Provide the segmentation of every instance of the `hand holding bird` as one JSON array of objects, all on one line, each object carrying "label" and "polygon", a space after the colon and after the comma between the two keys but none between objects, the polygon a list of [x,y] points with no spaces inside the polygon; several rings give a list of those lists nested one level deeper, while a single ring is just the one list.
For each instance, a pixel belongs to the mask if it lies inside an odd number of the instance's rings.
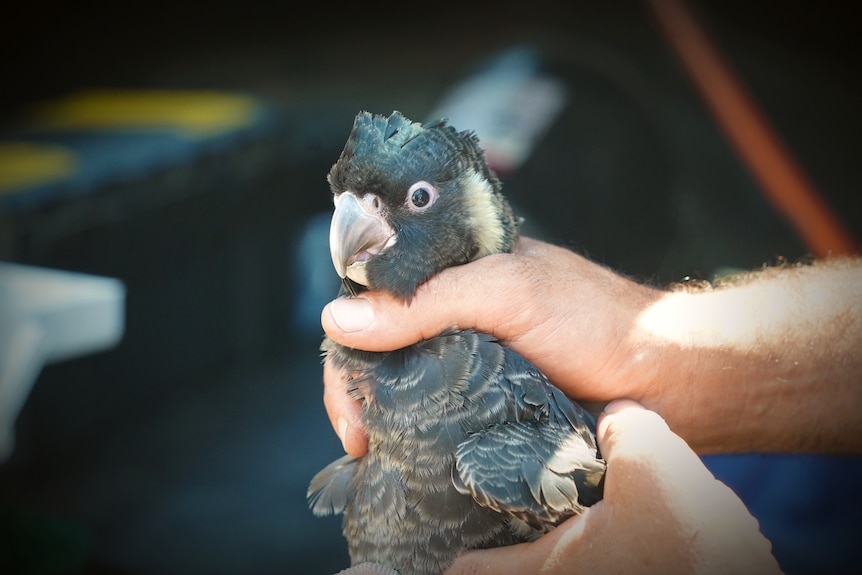
[{"label": "hand holding bird", "polygon": [[[609,462],[604,499],[581,514],[571,518],[537,541],[489,550],[472,551],[456,560],[444,575],[468,575],[487,572],[497,575],[596,573],[695,573],[701,575],[733,573],[771,574],[780,572],[768,541],[760,531],[758,523],[735,493],[714,478],[695,453],[656,414],[629,400],[618,400],[610,404],[597,422],[598,443]],[[366,564],[343,571],[337,575],[392,575],[379,565]]]},{"label": "hand holding bird", "polygon": [[[593,565],[649,556],[653,548],[690,549],[700,573],[724,564],[720,561],[696,561],[703,549],[719,550],[739,558],[738,570],[772,571],[776,568],[755,522],[736,499],[703,469],[687,477],[666,477],[669,489],[640,497],[651,481],[675,474],[671,459],[656,456],[656,447],[672,442],[676,456],[690,461],[695,455],[680,437],[698,452],[792,451],[862,453],[859,435],[847,431],[858,428],[860,391],[856,375],[862,367],[862,321],[857,304],[862,293],[862,258],[839,258],[755,273],[708,290],[659,290],[640,285],[567,250],[520,237],[511,253],[494,254],[432,274],[410,297],[410,303],[379,288],[328,304],[321,319],[329,340],[344,346],[376,352],[398,349],[426,339],[452,325],[494,334],[508,349],[521,353],[572,396],[601,402],[628,395],[660,414],[678,436],[659,426],[626,435],[632,442],[625,451],[608,447],[600,425],[599,440],[611,462],[604,499],[534,542],[463,554],[453,565],[451,573],[470,573],[481,567],[507,572],[527,556],[548,572],[577,565],[576,556]],[[362,400],[346,396],[342,368],[328,356],[324,371],[326,408],[349,453],[360,457],[367,448],[363,417],[357,414]],[[651,515],[679,511],[676,488],[686,489],[686,482],[713,495],[715,504],[695,506],[689,519],[709,522],[688,545],[679,542],[675,532],[655,532]],[[658,464],[649,476],[622,473],[626,466],[617,463],[621,453],[642,469]],[[789,417],[804,406],[806,418]],[[590,533],[591,553],[581,543]],[[704,509],[727,508],[727,516]],[[710,523],[711,516],[722,518],[725,523]],[[809,327],[817,325],[815,342]],[[794,360],[776,362],[778,356]]]}]

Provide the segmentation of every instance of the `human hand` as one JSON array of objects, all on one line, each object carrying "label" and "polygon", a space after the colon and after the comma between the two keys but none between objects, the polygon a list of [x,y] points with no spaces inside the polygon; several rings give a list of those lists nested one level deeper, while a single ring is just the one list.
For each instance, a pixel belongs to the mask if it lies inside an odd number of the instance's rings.
[{"label": "human hand", "polygon": [[619,400],[608,405],[598,422],[597,432],[600,449],[608,461],[603,500],[567,521],[535,542],[487,550],[470,552],[459,558],[444,575],[555,573],[695,573],[699,574],[738,573],[781,573],[771,550],[771,544],[760,532],[758,523],[734,492],[715,478],[683,440],[671,431],[658,415],[629,400]]},{"label": "human hand", "polygon": [[[603,402],[624,396],[644,401],[644,393],[659,391],[651,383],[651,363],[641,354],[633,353],[632,325],[639,313],[662,293],[631,281],[571,251],[528,238],[521,238],[514,253],[488,256],[470,264],[445,270],[421,286],[408,306],[382,292],[366,292],[355,298],[340,298],[324,307],[321,322],[328,336],[342,345],[373,351],[394,350],[434,336],[452,326],[491,333],[509,347],[528,358],[568,395],[586,402]],[[359,403],[347,396],[343,375],[326,363],[324,370],[324,402],[331,421],[347,452],[358,457],[368,451],[359,416]]]}]

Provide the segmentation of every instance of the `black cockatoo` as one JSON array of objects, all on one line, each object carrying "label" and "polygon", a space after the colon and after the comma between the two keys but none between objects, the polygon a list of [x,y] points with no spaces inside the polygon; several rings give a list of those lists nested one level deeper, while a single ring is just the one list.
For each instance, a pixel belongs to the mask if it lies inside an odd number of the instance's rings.
[{"label": "black cockatoo", "polygon": [[[318,515],[344,512],[343,528],[353,565],[373,561],[393,568],[403,575],[438,575],[464,550],[502,546],[534,539],[601,498],[605,465],[597,450],[594,417],[552,385],[535,366],[485,333],[454,330],[395,352],[373,353],[347,348],[325,338],[321,350],[346,375],[349,392],[363,403],[362,414],[369,441],[369,453],[359,459],[344,455],[314,476],[308,490],[311,508]],[[512,251],[519,223],[500,191],[501,183],[486,164],[476,136],[471,131],[458,132],[443,119],[424,125],[412,122],[396,111],[389,116],[359,113],[343,151],[328,175],[335,205],[329,236],[333,264],[343,282],[342,296],[370,289],[385,290],[408,302],[417,287],[439,271],[495,253]]]}]

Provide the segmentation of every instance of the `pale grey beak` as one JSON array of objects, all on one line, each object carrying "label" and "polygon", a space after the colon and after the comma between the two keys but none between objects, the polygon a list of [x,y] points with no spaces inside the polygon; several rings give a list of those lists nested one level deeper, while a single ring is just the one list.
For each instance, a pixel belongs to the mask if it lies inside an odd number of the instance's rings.
[{"label": "pale grey beak", "polygon": [[330,252],[335,270],[342,279],[346,277],[359,284],[368,286],[368,280],[365,269],[366,262],[396,242],[396,236],[393,230],[382,215],[382,204],[374,194],[367,194],[360,199],[350,191],[342,193],[335,197],[335,209],[332,217],[330,231]]}]

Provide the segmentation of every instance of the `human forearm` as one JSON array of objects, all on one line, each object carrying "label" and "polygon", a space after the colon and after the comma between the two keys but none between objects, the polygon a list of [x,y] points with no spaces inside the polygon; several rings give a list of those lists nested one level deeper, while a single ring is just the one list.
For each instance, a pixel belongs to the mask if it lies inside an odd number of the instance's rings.
[{"label": "human forearm", "polygon": [[[496,255],[445,271],[420,287],[409,307],[375,291],[356,298],[343,298],[326,307],[321,320],[328,335],[343,345],[376,351],[394,349],[428,338],[453,325],[491,333],[530,360],[567,394],[580,401],[603,403],[628,396],[661,414],[676,432],[701,452],[788,451],[862,452],[862,309],[862,259],[760,271],[749,280],[707,291],[661,291],[634,282],[569,250],[523,237],[515,254]],[[327,378],[327,404],[335,427],[352,454],[364,452],[364,436],[340,430],[339,417],[355,430],[356,405],[348,410],[343,385],[332,372]]]},{"label": "human forearm", "polygon": [[862,452],[862,418],[858,412],[862,399],[862,260],[837,260],[811,265],[768,270],[743,281],[709,291],[670,291],[640,313],[628,338],[630,348],[638,350],[635,358],[625,364],[628,370],[652,378],[642,383],[639,400],[662,414],[676,431],[700,452],[761,451]]}]

